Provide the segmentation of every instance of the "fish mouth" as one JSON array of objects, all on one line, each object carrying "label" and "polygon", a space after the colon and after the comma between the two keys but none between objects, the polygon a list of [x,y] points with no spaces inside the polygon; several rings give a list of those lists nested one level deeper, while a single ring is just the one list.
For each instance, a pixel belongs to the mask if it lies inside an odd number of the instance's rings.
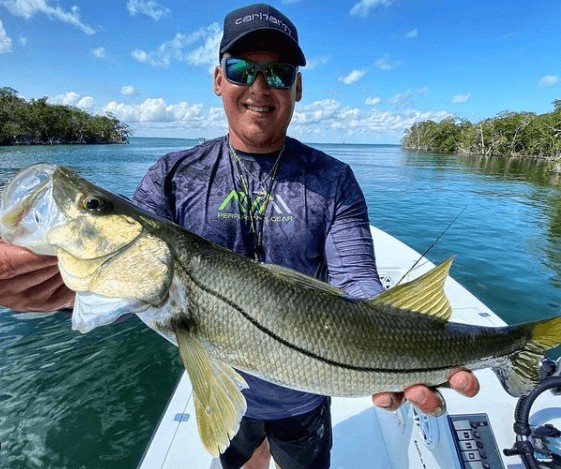
[{"label": "fish mouth", "polygon": [[0,203],[0,235],[4,240],[27,247],[40,254],[54,254],[53,249],[46,244],[46,233],[55,222],[59,213],[52,196],[52,177],[56,169],[55,165],[41,163],[30,167],[18,173],[4,189]]}]

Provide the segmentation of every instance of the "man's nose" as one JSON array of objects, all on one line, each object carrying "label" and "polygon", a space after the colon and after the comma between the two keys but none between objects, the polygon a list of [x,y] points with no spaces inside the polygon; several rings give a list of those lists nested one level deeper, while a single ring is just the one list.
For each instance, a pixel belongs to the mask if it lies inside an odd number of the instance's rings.
[{"label": "man's nose", "polygon": [[260,89],[269,89],[269,87],[266,82],[265,76],[264,76],[263,72],[259,71],[257,73],[251,86],[251,88]]}]

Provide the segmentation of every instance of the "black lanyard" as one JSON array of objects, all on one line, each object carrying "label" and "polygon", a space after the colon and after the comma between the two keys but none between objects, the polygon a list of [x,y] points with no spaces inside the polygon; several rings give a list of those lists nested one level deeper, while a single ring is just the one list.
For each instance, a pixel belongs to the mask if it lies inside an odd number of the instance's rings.
[{"label": "black lanyard", "polygon": [[[264,184],[268,178],[262,181],[255,177],[247,168],[240,159],[232,145],[229,145],[231,156],[236,165],[238,172],[238,176],[241,182],[247,201],[247,208],[251,234],[253,239],[255,260],[261,261],[264,253],[263,244],[264,221],[269,203],[273,198],[272,193],[280,165],[281,158],[285,148],[284,145],[280,152],[270,172],[268,188],[265,190]],[[251,196],[249,189],[249,178],[250,176],[257,180],[260,186],[258,197],[264,197],[263,204],[256,214],[254,211],[254,201]]]}]

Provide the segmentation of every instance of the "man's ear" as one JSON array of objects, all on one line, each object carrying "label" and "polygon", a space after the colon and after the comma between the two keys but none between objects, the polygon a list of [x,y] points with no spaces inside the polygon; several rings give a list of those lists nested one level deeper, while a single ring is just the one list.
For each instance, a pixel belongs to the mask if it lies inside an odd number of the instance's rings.
[{"label": "man's ear", "polygon": [[299,71],[296,78],[295,97],[295,101],[298,102],[302,99],[303,90],[302,79],[302,75]]},{"label": "man's ear", "polygon": [[222,82],[224,78],[222,69],[220,66],[216,66],[214,74],[214,89],[215,95],[220,96],[221,96],[221,94]]}]

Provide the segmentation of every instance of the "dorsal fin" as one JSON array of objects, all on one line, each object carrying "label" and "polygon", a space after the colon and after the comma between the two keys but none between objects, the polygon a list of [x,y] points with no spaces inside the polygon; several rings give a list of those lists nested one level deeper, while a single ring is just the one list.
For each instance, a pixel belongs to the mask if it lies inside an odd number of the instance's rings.
[{"label": "dorsal fin", "polygon": [[375,304],[382,304],[427,315],[445,322],[451,317],[452,310],[444,291],[444,286],[453,258],[449,258],[434,268],[412,281],[392,288],[369,301]]}]

